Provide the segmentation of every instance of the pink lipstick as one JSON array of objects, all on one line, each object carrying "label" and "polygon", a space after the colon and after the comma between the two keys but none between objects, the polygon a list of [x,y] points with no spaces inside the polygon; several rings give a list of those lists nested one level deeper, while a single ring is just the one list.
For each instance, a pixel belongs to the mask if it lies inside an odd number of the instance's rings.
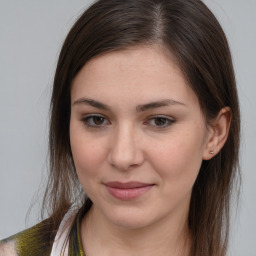
[{"label": "pink lipstick", "polygon": [[124,183],[118,182],[114,181],[116,182],[109,182],[105,184],[106,187],[109,193],[114,197],[121,200],[131,200],[137,198],[145,193],[151,189],[154,185],[154,184],[143,183],[139,182],[130,182]]}]

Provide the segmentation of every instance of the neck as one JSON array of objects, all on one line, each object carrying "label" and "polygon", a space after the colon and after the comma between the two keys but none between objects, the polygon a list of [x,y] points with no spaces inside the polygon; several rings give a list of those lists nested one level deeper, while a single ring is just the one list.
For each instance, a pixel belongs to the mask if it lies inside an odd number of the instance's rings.
[{"label": "neck", "polygon": [[125,255],[155,256],[157,255],[188,256],[190,251],[191,241],[187,224],[187,216],[181,216],[177,219],[173,220],[162,220],[150,226],[137,229],[130,229],[118,226],[111,223],[102,217],[93,206],[83,220],[81,227],[81,234],[82,242],[86,256],[96,255],[105,256],[112,255],[110,256]]}]

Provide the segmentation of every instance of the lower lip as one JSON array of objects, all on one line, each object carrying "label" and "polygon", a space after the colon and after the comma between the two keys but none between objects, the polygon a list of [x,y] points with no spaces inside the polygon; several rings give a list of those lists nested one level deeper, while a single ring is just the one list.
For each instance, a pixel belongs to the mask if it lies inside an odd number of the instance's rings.
[{"label": "lower lip", "polygon": [[153,186],[154,185],[150,185],[141,187],[125,189],[111,187],[107,186],[106,187],[109,193],[114,197],[121,200],[130,200],[135,199],[141,196],[150,190]]}]

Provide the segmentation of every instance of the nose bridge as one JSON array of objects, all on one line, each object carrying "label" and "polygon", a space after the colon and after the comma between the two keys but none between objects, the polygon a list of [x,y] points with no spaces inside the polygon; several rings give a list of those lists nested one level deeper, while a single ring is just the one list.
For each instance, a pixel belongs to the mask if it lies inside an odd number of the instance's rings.
[{"label": "nose bridge", "polygon": [[110,149],[109,158],[109,162],[117,168],[121,170],[125,170],[130,169],[128,168],[132,166],[139,165],[143,160],[143,155],[141,150],[139,147],[138,133],[133,125],[129,123],[124,123],[118,126],[117,126],[113,133]]}]

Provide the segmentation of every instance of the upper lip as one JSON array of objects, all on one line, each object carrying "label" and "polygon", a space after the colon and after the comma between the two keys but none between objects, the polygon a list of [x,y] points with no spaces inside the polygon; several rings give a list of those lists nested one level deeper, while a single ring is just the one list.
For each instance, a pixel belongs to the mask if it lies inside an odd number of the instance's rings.
[{"label": "upper lip", "polygon": [[105,185],[112,188],[123,189],[128,189],[144,187],[148,186],[152,186],[153,184],[139,182],[135,181],[123,183],[124,182],[112,181],[114,182],[109,182],[105,183]]}]

